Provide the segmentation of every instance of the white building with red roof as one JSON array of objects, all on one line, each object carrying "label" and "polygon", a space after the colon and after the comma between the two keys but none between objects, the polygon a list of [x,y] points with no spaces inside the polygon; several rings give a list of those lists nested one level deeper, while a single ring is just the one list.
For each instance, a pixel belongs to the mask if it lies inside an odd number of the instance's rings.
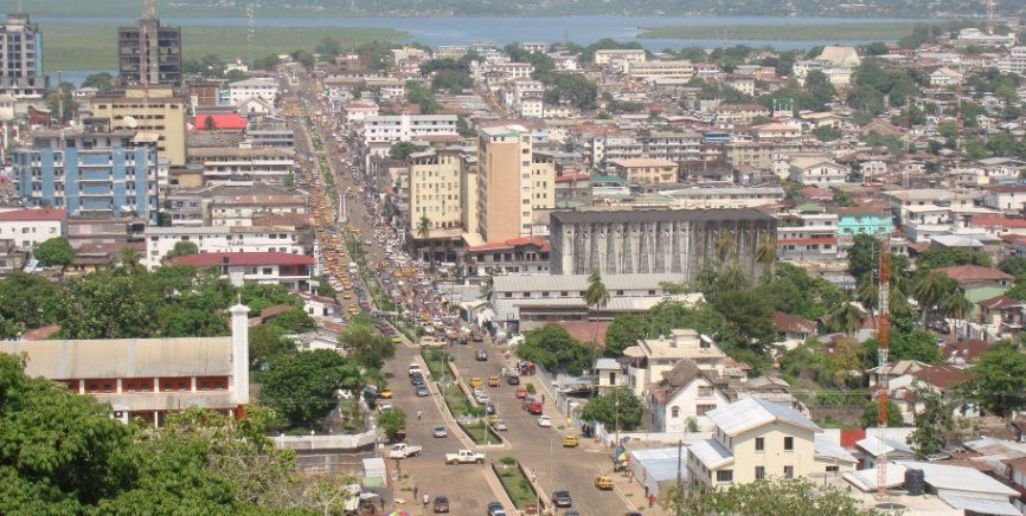
[{"label": "white building with red roof", "polygon": [[15,247],[21,250],[29,250],[47,240],[65,235],[64,226],[66,218],[66,210],[49,208],[29,208],[9,211],[0,213],[0,240],[10,240],[14,242]]},{"label": "white building with red roof", "polygon": [[170,260],[171,265],[186,265],[201,268],[219,268],[222,277],[228,279],[237,287],[246,283],[269,284],[280,284],[292,290],[307,290],[315,262],[312,256],[291,254],[283,252],[216,252],[177,257]]}]

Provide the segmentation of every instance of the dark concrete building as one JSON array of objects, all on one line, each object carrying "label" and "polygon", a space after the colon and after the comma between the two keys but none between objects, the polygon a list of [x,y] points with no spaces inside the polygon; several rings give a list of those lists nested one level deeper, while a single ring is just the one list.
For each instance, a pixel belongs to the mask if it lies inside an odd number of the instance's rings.
[{"label": "dark concrete building", "polygon": [[[759,278],[769,267],[756,258],[760,245],[775,248],[777,222],[774,218],[753,209],[683,210],[654,209],[650,210],[599,210],[554,212],[551,216],[550,232],[551,248],[551,270],[553,274],[587,274],[596,269],[604,275],[615,274],[679,273],[683,282],[694,281],[705,266],[719,264],[719,251],[724,250],[736,258],[742,270],[752,280]],[[732,242],[728,247],[722,244],[726,241]]]},{"label": "dark concrete building", "polygon": [[118,32],[119,71],[121,84],[126,85],[148,85],[167,84],[180,87],[182,79],[182,48],[181,27],[162,26],[157,18],[149,8],[147,15],[138,21],[137,25],[132,27],[119,27]]}]

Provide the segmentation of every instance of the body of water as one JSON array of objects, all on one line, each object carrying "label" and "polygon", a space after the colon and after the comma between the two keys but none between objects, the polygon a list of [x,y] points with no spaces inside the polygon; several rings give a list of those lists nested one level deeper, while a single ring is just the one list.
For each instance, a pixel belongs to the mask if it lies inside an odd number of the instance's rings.
[{"label": "body of water", "polygon": [[[622,16],[600,15],[554,17],[292,17],[261,18],[258,9],[255,20],[258,38],[260,27],[341,27],[388,28],[409,33],[408,42],[416,42],[435,47],[443,45],[466,45],[479,42],[501,45],[512,42],[559,42],[564,40],[585,45],[603,38],[611,38],[623,41],[639,41],[648,49],[656,51],[666,48],[702,47],[707,48],[733,45],[739,42],[752,47],[770,46],[780,49],[799,49],[835,43],[846,44],[859,44],[867,41],[786,41],[748,40],[740,42],[727,39],[636,39],[642,28],[661,26],[718,26],[751,25],[755,26],[810,25],[899,21],[910,21],[878,18],[755,17],[751,16],[725,17],[699,16],[692,17]],[[161,17],[164,24],[187,26],[247,26],[245,17]],[[33,20],[46,24],[135,24],[135,18],[40,17]]]}]

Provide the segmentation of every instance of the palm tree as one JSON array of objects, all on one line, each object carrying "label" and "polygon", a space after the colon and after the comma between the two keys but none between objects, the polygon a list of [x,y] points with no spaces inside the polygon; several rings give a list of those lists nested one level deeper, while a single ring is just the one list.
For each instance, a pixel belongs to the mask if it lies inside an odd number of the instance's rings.
[{"label": "palm tree", "polygon": [[717,286],[724,290],[744,290],[748,285],[748,279],[735,258],[723,271],[718,278]]},{"label": "palm tree", "polygon": [[481,296],[485,299],[489,299],[493,291],[494,269],[488,266],[485,270],[485,275],[482,279],[479,285]]},{"label": "palm tree", "polygon": [[588,286],[584,294],[584,300],[589,307],[596,307],[601,308],[606,306],[609,300],[609,294],[603,282],[598,269],[593,269],[588,279]]},{"label": "palm tree", "polygon": [[875,320],[874,312],[879,309],[879,288],[876,282],[873,280],[872,275],[867,274],[865,278],[859,284],[855,294],[856,299],[861,303],[863,307],[870,312],[870,317]]},{"label": "palm tree", "polygon": [[730,230],[726,228],[721,228],[718,232],[714,243],[717,256],[721,264],[726,263],[727,258],[731,256],[734,253],[736,244],[734,237]]},{"label": "palm tree", "polygon": [[[426,240],[429,238],[431,223],[429,219],[426,215],[422,215],[418,222],[416,229],[417,235],[420,238]],[[433,257],[433,253],[431,252],[430,243],[428,243],[428,258],[431,270],[434,271]]]},{"label": "palm tree", "polygon": [[914,297],[919,304],[922,312],[922,319],[925,324],[928,313],[944,299],[951,294],[953,289],[957,290],[957,284],[948,277],[936,272],[929,272],[915,283],[912,293]]},{"label": "palm tree", "polygon": [[[956,289],[941,300],[939,308],[945,316],[962,321],[968,318],[973,309],[973,303],[969,301],[961,289]],[[958,325],[952,325],[953,332]]]},{"label": "palm tree", "polygon": [[772,271],[774,265],[776,260],[776,242],[767,235],[764,235],[759,241],[755,250],[755,258],[757,262],[765,266],[768,270]]},{"label": "palm tree", "polygon": [[854,296],[852,290],[846,290],[843,294],[843,298],[840,303],[829,312],[830,321],[830,325],[835,329],[842,331],[847,335],[852,335],[860,327],[866,316],[865,312],[854,303]]},{"label": "palm tree", "polygon": [[143,272],[144,268],[140,263],[141,255],[137,249],[130,247],[122,247],[120,254],[121,268],[126,274],[133,275]]}]

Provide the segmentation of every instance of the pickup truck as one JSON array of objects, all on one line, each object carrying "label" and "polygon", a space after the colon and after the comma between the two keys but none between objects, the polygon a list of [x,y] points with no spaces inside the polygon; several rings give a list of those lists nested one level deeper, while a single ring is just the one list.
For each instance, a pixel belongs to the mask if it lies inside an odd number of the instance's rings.
[{"label": "pickup truck", "polygon": [[419,455],[422,451],[422,446],[412,445],[404,443],[399,443],[392,446],[388,455],[390,459],[403,459]]},{"label": "pickup truck", "polygon": [[445,454],[446,464],[450,465],[457,464],[467,464],[472,463],[483,464],[485,459],[485,453],[475,452],[471,450],[464,449],[458,451],[455,453],[449,453]]}]

